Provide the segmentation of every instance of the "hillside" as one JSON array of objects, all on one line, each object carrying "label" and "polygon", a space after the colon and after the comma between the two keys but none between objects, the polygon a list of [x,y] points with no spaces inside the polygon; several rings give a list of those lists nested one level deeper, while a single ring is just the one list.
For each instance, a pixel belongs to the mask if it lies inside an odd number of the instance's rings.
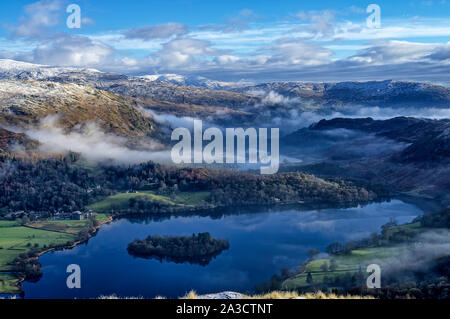
[{"label": "hillside", "polygon": [[358,119],[350,119],[338,118],[330,120],[323,120],[311,127],[311,130],[322,131],[337,129],[345,129],[361,131],[392,139],[397,141],[411,144],[399,154],[395,157],[398,161],[407,162],[432,162],[436,164],[440,163],[442,164],[447,163],[450,159],[450,120],[434,120],[399,117],[388,120],[373,120],[372,118]]},{"label": "hillside", "polygon": [[[449,265],[448,246],[449,208],[445,210],[427,213],[417,218],[414,222],[402,225],[392,221],[384,225],[380,234],[375,233],[368,237],[358,241],[351,241],[344,243],[332,243],[326,249],[327,254],[322,254],[318,251],[312,253],[309,260],[299,267],[299,272],[282,279],[278,284],[285,291],[313,291],[318,290],[327,291],[332,290],[341,293],[361,294],[370,295],[380,298],[407,298],[420,299],[434,297],[440,299],[448,299],[449,277]],[[365,278],[364,274],[367,266],[374,263],[380,266],[382,270],[382,289],[366,289]]]},{"label": "hillside", "polygon": [[[99,71],[94,69],[66,68],[54,67],[0,59],[0,79],[14,79],[33,80],[83,84],[114,93],[141,99],[144,104],[146,100],[162,101],[178,104],[188,104],[200,106],[217,106],[244,109],[249,106],[259,105],[263,99],[262,94],[276,93],[286,98],[296,101],[295,105],[312,105],[338,109],[343,106],[363,105],[367,106],[422,107],[437,107],[444,108],[450,106],[450,89],[439,85],[415,82],[407,82],[388,80],[382,81],[325,83],[291,82],[276,82],[242,86],[246,83],[223,82],[201,77],[192,77],[173,74],[137,76],[130,76]],[[283,101],[268,101],[263,104],[283,104]]]},{"label": "hillside", "polygon": [[0,156],[4,155],[8,155],[12,149],[17,148],[23,147],[28,148],[33,148],[37,146],[37,142],[29,139],[25,134],[21,134],[12,132],[0,127]]},{"label": "hillside", "polygon": [[450,89],[439,85],[413,82],[405,82],[388,80],[386,81],[352,82],[328,83],[279,82],[271,83],[266,83],[242,88],[234,89],[236,92],[248,93],[259,91],[268,93],[272,91],[289,98],[297,98],[306,102],[321,105],[332,106],[337,107],[345,105],[390,106],[402,106],[409,107],[413,106],[422,107],[428,106],[441,107],[448,107],[450,104]]},{"label": "hillside", "polygon": [[68,83],[67,84],[42,81],[0,80],[0,111],[3,115],[0,119],[0,124],[7,126],[29,127],[37,124],[44,118],[50,115],[58,115],[58,125],[67,129],[89,122],[96,122],[102,130],[122,136],[131,137],[141,137],[146,136],[157,137],[159,133],[158,123],[138,110],[134,101],[108,92],[81,85]]},{"label": "hillside", "polygon": [[84,85],[89,85],[98,89],[131,97],[138,97],[144,100],[149,99],[174,103],[215,106],[239,106],[251,104],[256,102],[257,98],[240,93],[209,89],[204,87],[184,86],[179,84],[191,84],[191,81],[157,81],[158,77],[146,76],[148,77],[136,77],[104,72],[92,69],[63,68],[46,66],[0,59],[0,79],[14,79],[46,81],[65,83],[74,83]]},{"label": "hillside", "polygon": [[449,133],[450,120],[433,120],[401,117],[388,120],[374,120],[370,118],[358,119],[338,118],[330,120],[323,120],[309,127],[297,131],[282,139],[283,149],[302,155],[306,151],[313,160],[300,165],[292,165],[281,169],[287,171],[300,170],[323,177],[338,176],[357,180],[363,183],[383,185],[391,191],[421,198],[433,199],[444,207],[450,204],[450,170]]}]

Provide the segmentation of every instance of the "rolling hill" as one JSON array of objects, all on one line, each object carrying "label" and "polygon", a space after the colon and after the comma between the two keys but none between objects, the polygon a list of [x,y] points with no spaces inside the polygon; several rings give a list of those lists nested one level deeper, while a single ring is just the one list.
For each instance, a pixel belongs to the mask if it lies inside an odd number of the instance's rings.
[{"label": "rolling hill", "polygon": [[88,122],[96,122],[105,132],[127,137],[158,137],[160,133],[158,125],[153,119],[139,111],[135,102],[131,99],[83,85],[68,83],[60,83],[44,81],[0,80],[0,110],[1,114],[0,123],[4,126],[15,126],[23,128],[39,124],[42,119],[50,115],[55,115],[59,117],[58,123],[64,128],[69,129]]}]

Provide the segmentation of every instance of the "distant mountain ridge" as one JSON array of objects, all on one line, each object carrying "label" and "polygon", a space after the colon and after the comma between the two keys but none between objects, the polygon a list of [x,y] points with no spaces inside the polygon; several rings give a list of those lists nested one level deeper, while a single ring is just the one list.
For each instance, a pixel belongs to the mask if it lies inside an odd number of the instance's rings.
[{"label": "distant mountain ridge", "polygon": [[450,107],[450,89],[439,85],[423,83],[387,80],[385,81],[353,82],[323,83],[283,82],[266,83],[248,87],[236,89],[234,90],[242,93],[261,92],[275,92],[285,97],[293,99],[295,98],[323,105],[378,105],[427,106],[431,105],[437,107]]},{"label": "distant mountain ridge", "polygon": [[80,76],[93,76],[102,74],[106,74],[96,69],[65,67],[55,67],[11,60],[4,59],[0,59],[0,79],[11,79],[34,80],[46,80],[71,74],[77,74]]},{"label": "distant mountain ridge", "polygon": [[[62,68],[46,66],[8,60],[0,60],[0,80],[5,79],[25,80],[48,81],[62,83],[74,83],[82,85],[88,85],[94,88],[125,96],[141,99],[144,104],[146,99],[156,100],[173,103],[198,105],[205,106],[216,106],[237,107],[251,105],[257,103],[258,99],[253,96],[236,92],[226,91],[195,86],[186,86],[171,83],[182,79],[187,82],[187,78],[182,78],[175,75],[163,77],[160,81],[156,80],[161,76],[145,76],[141,77],[103,72],[93,69]],[[175,81],[167,81],[171,79]]]},{"label": "distant mountain ridge", "polygon": [[357,119],[341,118],[337,118],[330,120],[322,120],[307,129],[303,129],[293,133],[285,137],[285,141],[291,144],[295,144],[295,141],[304,138],[308,131],[326,131],[339,129],[343,129],[361,131],[384,137],[401,142],[411,144],[400,153],[395,155],[394,159],[401,162],[428,163],[450,163],[450,119],[442,120],[434,120],[403,117],[398,117],[387,120],[375,120],[371,118],[361,118]]},{"label": "distant mountain ridge", "polygon": [[[242,108],[254,105],[259,105],[263,99],[262,95],[274,92],[286,98],[293,99],[297,105],[302,103],[337,108],[341,106],[357,105],[374,106],[434,107],[445,108],[450,107],[450,88],[434,84],[388,80],[384,81],[354,82],[322,83],[292,82],[282,82],[264,83],[253,85],[247,83],[218,81],[196,76],[187,76],[172,74],[133,76],[103,72],[93,69],[87,69],[45,66],[10,60],[0,60],[0,79],[14,79],[46,81],[83,84],[114,93],[145,99],[152,99],[174,103]],[[275,105],[280,102],[273,101]]]},{"label": "distant mountain ridge", "polygon": [[187,76],[175,74],[153,74],[155,75],[150,75],[138,76],[141,78],[149,80],[155,82],[159,82],[178,85],[185,86],[191,86],[195,87],[211,89],[220,90],[227,90],[247,86],[252,85],[248,82],[228,82],[213,80],[204,77],[198,76]]}]

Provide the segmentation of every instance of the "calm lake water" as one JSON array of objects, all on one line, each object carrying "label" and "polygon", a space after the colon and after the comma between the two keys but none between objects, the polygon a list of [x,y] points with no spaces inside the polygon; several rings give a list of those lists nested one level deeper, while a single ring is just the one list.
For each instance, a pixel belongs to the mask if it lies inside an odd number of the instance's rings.
[{"label": "calm lake water", "polygon": [[[207,217],[177,217],[161,221],[121,219],[103,226],[95,237],[91,238],[88,243],[78,246],[73,249],[49,253],[39,258],[43,268],[43,277],[38,283],[24,283],[25,298],[95,298],[102,295],[139,296],[150,298],[161,296],[172,298],[180,297],[192,289],[200,293],[208,293],[229,290],[244,292],[251,292],[255,284],[268,280],[274,274],[287,267],[294,268],[304,261],[308,250],[312,248],[324,249],[331,242],[359,239],[380,231],[380,227],[394,217],[400,223],[407,223],[423,212],[417,207],[397,200],[387,202],[375,203],[360,207],[340,209],[267,211],[258,213],[242,213],[234,215],[226,215],[219,218]],[[221,253],[206,266],[187,264],[181,264],[136,258],[129,255],[126,250],[127,244],[137,238],[144,238],[150,235],[189,235],[199,232],[210,232],[213,237],[228,239],[230,243],[230,249]],[[79,264],[82,272],[81,278],[82,284],[81,289],[69,290],[66,285],[67,274],[66,269],[69,264]]]}]

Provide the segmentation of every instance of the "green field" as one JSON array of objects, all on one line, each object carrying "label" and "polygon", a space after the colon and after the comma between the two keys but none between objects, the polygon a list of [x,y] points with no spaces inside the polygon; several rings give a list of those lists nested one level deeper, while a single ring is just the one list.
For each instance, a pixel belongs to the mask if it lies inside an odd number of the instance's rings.
[{"label": "green field", "polygon": [[20,292],[20,291],[16,285],[18,278],[12,274],[6,273],[0,273],[0,293],[5,294],[15,294]]},{"label": "green field", "polygon": [[[312,285],[307,282],[307,276],[309,272],[313,280],[313,285],[322,284],[326,276],[330,280],[334,280],[336,276],[341,276],[347,274],[353,275],[358,273],[360,269],[364,272],[367,266],[372,263],[386,260],[394,256],[400,255],[403,250],[408,249],[408,246],[404,244],[390,246],[369,247],[362,249],[358,249],[352,250],[349,254],[333,256],[329,258],[319,259],[307,262],[305,266],[305,271],[285,280],[281,287],[286,290],[292,290],[298,288],[304,288]],[[393,227],[388,231],[392,233],[407,229],[418,233],[424,230],[419,223],[414,223]],[[329,268],[332,258],[337,266],[331,271]],[[326,262],[328,270],[324,272],[321,267]]]},{"label": "green field", "polygon": [[179,207],[194,207],[208,204],[206,201],[211,192],[180,192],[174,195],[159,195],[152,191],[143,191],[136,193],[121,193],[110,196],[103,200],[86,207],[89,209],[99,212],[109,212],[112,210],[128,209],[129,200],[133,198],[139,198],[146,199],[150,201],[157,201],[167,205]]},{"label": "green field", "polygon": [[[313,284],[319,284],[323,283],[325,277],[333,281],[336,276],[341,276],[347,274],[354,275],[359,272],[360,268],[365,272],[365,267],[375,260],[380,260],[394,256],[401,248],[395,247],[376,247],[370,248],[354,250],[348,255],[337,256],[333,258],[336,265],[335,269],[331,270],[329,269],[331,261],[331,258],[323,259],[318,259],[307,263],[304,272],[288,279],[283,282],[282,288],[286,290],[290,290],[298,288],[308,287],[311,284],[307,282],[307,274],[310,273],[313,280]],[[328,270],[324,272],[321,267],[326,262]]]},{"label": "green field", "polygon": [[1,229],[0,234],[0,260],[0,271],[10,271],[12,266],[6,265],[22,253],[27,251],[34,247],[43,248],[58,244],[64,244],[73,240],[77,237],[73,234],[62,232],[49,231],[44,229],[37,229],[24,226],[21,226],[17,223],[6,221],[0,221],[0,225]]},{"label": "green field", "polygon": [[[24,226],[15,221],[8,221],[0,220],[0,272],[14,272],[14,267],[10,265],[19,255],[33,249],[45,250],[58,245],[63,245],[74,242],[77,238],[78,233],[84,229],[87,223],[85,220],[77,221],[73,220],[61,221],[40,221],[31,223]],[[17,282],[18,278],[12,274],[0,273],[0,293],[18,293],[20,289],[11,284]],[[97,214],[97,220],[101,221],[106,220],[109,216],[102,214]]]}]

